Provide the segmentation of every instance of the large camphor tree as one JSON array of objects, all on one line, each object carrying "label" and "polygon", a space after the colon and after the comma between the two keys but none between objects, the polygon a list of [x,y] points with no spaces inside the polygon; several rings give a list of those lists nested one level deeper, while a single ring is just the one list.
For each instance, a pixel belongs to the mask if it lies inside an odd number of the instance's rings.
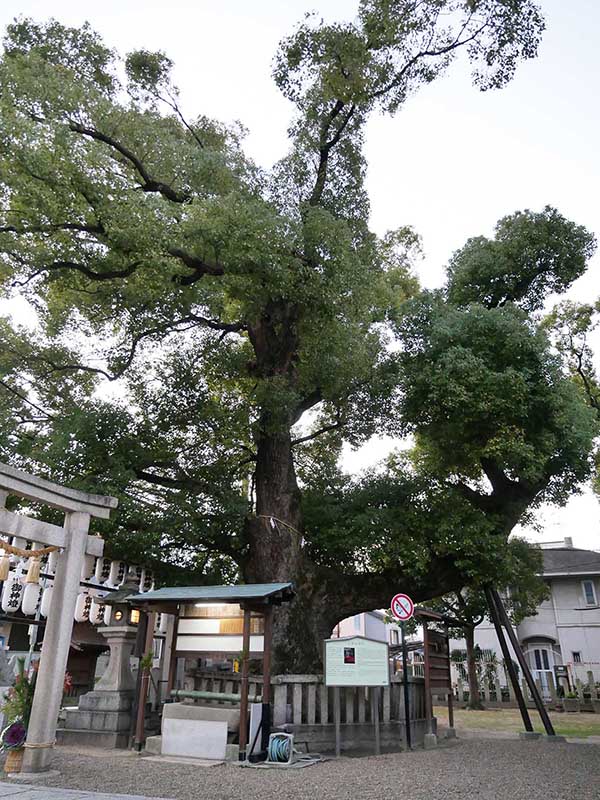
[{"label": "large camphor tree", "polygon": [[[174,556],[204,575],[259,581],[294,580],[298,599],[276,615],[275,667],[309,671],[320,661],[320,642],[339,618],[366,608],[381,607],[399,585],[420,600],[464,584],[462,536],[443,516],[445,493],[459,493],[472,535],[466,539],[470,555],[483,548],[490,529],[505,536],[528,504],[554,486],[576,485],[587,469],[591,424],[563,455],[563,431],[572,432],[579,409],[542,334],[532,330],[526,312],[513,308],[547,272],[548,285],[567,286],[583,269],[591,245],[584,232],[557,216],[559,240],[536,232],[544,220],[529,219],[533,251],[506,264],[486,250],[479,285],[468,276],[469,252],[463,255],[465,282],[455,280],[449,297],[418,296],[405,315],[404,304],[418,289],[409,267],[418,240],[404,227],[378,238],[369,230],[362,147],[366,119],[375,109],[393,114],[413,91],[438,77],[461,49],[473,62],[475,83],[482,89],[499,88],[512,78],[519,59],[534,57],[544,22],[530,0],[425,0],[419,3],[364,0],[353,24],[306,23],[282,43],[274,64],[275,81],[296,108],[288,156],[265,172],[244,156],[241,130],[206,118],[184,118],[166,55],[140,50],[121,60],[87,27],[78,30],[23,20],[8,27],[0,68],[0,266],[5,295],[25,297],[37,318],[29,331],[2,322],[0,442],[4,458],[45,471],[57,479],[119,494],[122,503],[116,538],[138,559],[144,550],[167,561]],[[472,302],[462,348],[476,336],[510,338],[486,353],[511,377],[480,386],[478,396],[511,389],[464,442],[460,480],[454,480],[449,460],[452,436],[465,434],[468,417],[456,429],[418,361],[418,325],[453,303],[431,355],[440,360],[454,320]],[[353,522],[353,532],[327,518],[330,484],[340,480],[334,464],[341,438],[356,444],[383,428],[420,435],[422,455],[438,482],[407,473],[385,508],[379,501]],[[501,273],[518,269],[501,310],[483,298],[488,261]],[[521,416],[540,395],[535,441]],[[463,363],[469,388],[490,377],[476,364]],[[419,529],[432,487],[435,528]],[[298,474],[313,495],[303,503]],[[406,338],[402,359],[389,345]],[[357,488],[336,488],[335,502]],[[481,482],[484,472],[494,487],[490,496]],[[520,476],[522,450],[531,457]],[[527,503],[517,488],[527,479]],[[451,408],[464,410],[460,395]],[[445,423],[439,442],[430,444]]]}]

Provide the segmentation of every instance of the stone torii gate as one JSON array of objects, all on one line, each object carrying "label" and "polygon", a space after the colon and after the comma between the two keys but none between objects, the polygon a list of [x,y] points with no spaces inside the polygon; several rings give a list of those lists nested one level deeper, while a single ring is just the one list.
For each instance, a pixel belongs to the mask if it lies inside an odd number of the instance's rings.
[{"label": "stone torii gate", "polygon": [[[25,749],[23,772],[41,772],[48,769],[51,761],[58,715],[63,692],[64,678],[72,632],[75,608],[85,555],[99,557],[103,555],[104,540],[88,534],[91,517],[107,519],[118,503],[117,498],[90,494],[58,485],[0,463],[0,535],[10,535],[60,548],[56,569],[52,599],[46,625]],[[8,495],[13,495],[52,507],[64,513],[64,524],[59,526],[8,511],[5,506]]]}]

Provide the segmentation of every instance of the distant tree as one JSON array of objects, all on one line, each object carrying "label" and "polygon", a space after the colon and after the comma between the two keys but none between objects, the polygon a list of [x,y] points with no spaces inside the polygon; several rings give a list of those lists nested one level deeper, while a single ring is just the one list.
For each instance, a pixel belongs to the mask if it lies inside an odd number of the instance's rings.
[{"label": "distant tree", "polygon": [[473,710],[482,710],[477,663],[478,652],[475,642],[475,630],[489,614],[485,591],[485,584],[490,584],[501,591],[505,607],[512,623],[518,625],[525,617],[536,616],[539,604],[549,596],[548,588],[541,575],[543,565],[541,551],[523,540],[516,538],[510,540],[501,560],[496,563],[493,575],[483,573],[469,586],[432,601],[432,607],[444,614],[449,623],[451,637],[464,638],[466,647],[467,676],[469,688],[469,699],[467,707]]}]

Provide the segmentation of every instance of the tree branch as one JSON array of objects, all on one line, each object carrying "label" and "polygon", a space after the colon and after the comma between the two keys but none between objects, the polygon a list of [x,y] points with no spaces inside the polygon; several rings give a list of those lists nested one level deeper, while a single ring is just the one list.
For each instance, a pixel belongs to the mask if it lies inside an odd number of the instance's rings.
[{"label": "tree branch", "polygon": [[44,419],[53,419],[54,416],[30,400],[23,394],[16,389],[12,387],[4,381],[0,379],[0,385],[8,392],[14,395],[33,408],[37,411],[44,415]]},{"label": "tree branch", "polygon": [[177,191],[167,184],[154,178],[148,171],[140,159],[131,150],[114,138],[93,128],[85,126],[71,119],[68,124],[70,130],[97,141],[104,143],[116,151],[128,162],[132,165],[142,180],[141,188],[144,192],[153,193],[159,193],[167,199],[178,204],[182,204],[191,201],[190,193]]},{"label": "tree branch", "polygon": [[220,276],[224,274],[224,269],[220,264],[210,262],[187,252],[179,248],[169,248],[167,252],[173,257],[178,259],[187,267],[193,271],[193,274],[189,276],[177,276],[174,278],[180,285],[187,286],[194,284],[205,275]]}]

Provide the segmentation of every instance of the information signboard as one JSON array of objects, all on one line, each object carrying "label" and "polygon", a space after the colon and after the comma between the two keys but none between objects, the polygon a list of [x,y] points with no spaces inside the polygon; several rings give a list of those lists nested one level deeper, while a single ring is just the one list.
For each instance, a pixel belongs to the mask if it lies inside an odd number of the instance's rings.
[{"label": "information signboard", "polygon": [[330,686],[373,686],[390,686],[388,643],[359,636],[352,636],[325,640],[325,685]]}]

